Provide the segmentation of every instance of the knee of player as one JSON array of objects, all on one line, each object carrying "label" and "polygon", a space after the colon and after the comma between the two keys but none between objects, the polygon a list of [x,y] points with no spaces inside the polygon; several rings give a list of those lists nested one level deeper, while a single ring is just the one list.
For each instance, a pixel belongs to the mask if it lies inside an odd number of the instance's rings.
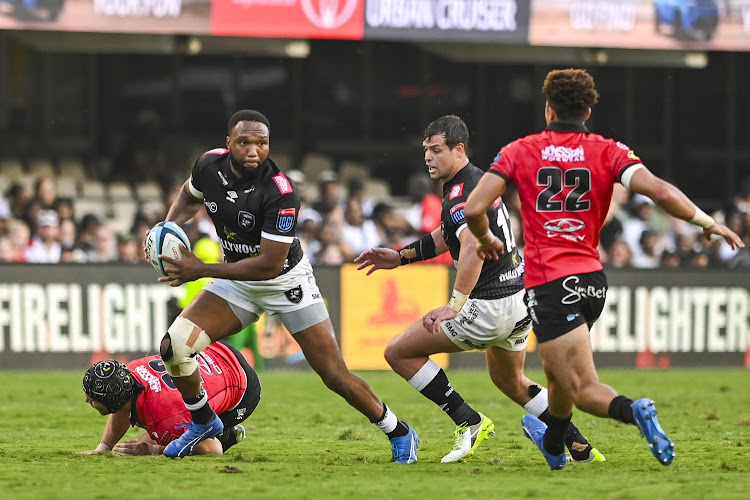
[{"label": "knee of player", "polygon": [[205,331],[191,321],[182,317],[178,317],[169,328],[160,345],[160,353],[165,366],[172,377],[190,376],[197,368],[197,362],[194,358],[196,354],[206,348],[212,341]]}]

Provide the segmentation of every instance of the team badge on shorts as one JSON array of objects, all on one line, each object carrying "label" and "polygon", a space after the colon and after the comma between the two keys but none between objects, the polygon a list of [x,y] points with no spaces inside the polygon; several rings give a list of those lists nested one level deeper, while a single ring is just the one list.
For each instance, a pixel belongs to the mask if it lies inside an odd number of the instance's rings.
[{"label": "team badge on shorts", "polygon": [[281,232],[287,232],[291,230],[294,224],[296,209],[294,208],[288,208],[279,210],[277,220],[276,228]]},{"label": "team badge on shorts", "polygon": [[254,228],[255,222],[255,218],[253,214],[246,211],[240,211],[238,214],[238,223],[242,228],[246,230],[250,230]]},{"label": "team badge on shorts", "polygon": [[287,299],[292,303],[296,304],[300,303],[303,297],[303,292],[301,286],[296,286],[298,287],[292,289],[285,292],[284,293]]}]

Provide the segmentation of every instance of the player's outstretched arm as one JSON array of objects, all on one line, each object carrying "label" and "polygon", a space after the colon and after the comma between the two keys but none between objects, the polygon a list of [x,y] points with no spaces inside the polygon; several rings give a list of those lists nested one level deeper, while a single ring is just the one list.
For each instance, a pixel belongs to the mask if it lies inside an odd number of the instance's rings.
[{"label": "player's outstretched arm", "polygon": [[400,257],[398,251],[388,248],[378,247],[366,250],[353,260],[359,264],[357,270],[367,269],[368,276],[377,270],[382,269],[393,269],[400,266]]},{"label": "player's outstretched arm", "polygon": [[362,270],[368,267],[367,276],[379,269],[393,269],[399,266],[429,259],[448,251],[448,246],[442,236],[441,229],[438,227],[430,233],[403,248],[398,251],[386,248],[375,248],[367,250],[354,259],[354,262],[360,264],[357,270]]},{"label": "player's outstretched arm", "polygon": [[98,446],[93,450],[82,452],[84,454],[99,454],[112,450],[119,441],[126,433],[130,425],[130,421],[129,414],[131,405],[127,404],[117,412],[109,415],[102,438]]},{"label": "player's outstretched arm", "polygon": [[738,247],[742,248],[745,246],[741,238],[726,226],[718,223],[698,207],[683,193],[675,186],[651,173],[647,168],[637,168],[630,178],[628,186],[630,190],[644,195],[650,198],[661,208],[674,217],[687,221],[703,228],[705,239],[710,240],[712,235],[723,237],[728,244],[734,249]]}]

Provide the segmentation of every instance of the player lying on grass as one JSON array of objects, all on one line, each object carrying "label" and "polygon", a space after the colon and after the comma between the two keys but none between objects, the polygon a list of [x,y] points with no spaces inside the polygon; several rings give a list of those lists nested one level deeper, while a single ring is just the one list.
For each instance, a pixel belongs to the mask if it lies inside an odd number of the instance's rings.
[{"label": "player lying on grass", "polygon": [[[391,340],[385,351],[385,358],[394,370],[451,417],[456,424],[455,443],[452,451],[442,458],[442,462],[455,462],[473,454],[474,450],[494,432],[494,424],[489,418],[474,410],[452,387],[445,373],[429,356],[436,353],[460,352],[477,349],[485,351],[490,377],[497,387],[512,400],[543,421],[548,417],[547,390],[526,377],[523,372],[531,320],[523,299],[523,262],[514,242],[507,210],[500,199],[486,211],[492,220],[492,233],[507,243],[507,253],[498,261],[483,261],[476,253],[478,243],[466,227],[462,211],[467,198],[484,172],[470,163],[466,154],[469,137],[467,125],[457,116],[449,115],[434,120],[423,133],[424,157],[430,176],[443,182],[443,204],[440,227],[399,251],[385,248],[369,249],[356,258],[360,270],[369,267],[368,275],[378,269],[391,269],[414,262],[426,260],[448,251],[456,262],[457,272],[452,296],[448,305],[432,310]],[[604,457],[590,445],[575,426],[571,425],[564,440],[575,461],[604,461]]]},{"label": "player lying on grass", "polygon": [[[162,455],[165,446],[184,433],[190,423],[190,414],[159,355],[135,359],[126,365],[116,360],[101,361],[91,366],[84,375],[83,388],[87,402],[102,415],[109,415],[101,441],[96,448],[85,453],[90,454],[103,453],[110,450],[127,455]],[[244,438],[245,430],[241,423],[253,413],[260,399],[261,389],[257,374],[236,349],[217,341],[196,356],[209,404],[224,423],[224,432],[216,437],[199,442],[192,451],[193,455],[208,454],[219,455]],[[120,441],[131,425],[145,429],[145,433],[137,440]]]}]

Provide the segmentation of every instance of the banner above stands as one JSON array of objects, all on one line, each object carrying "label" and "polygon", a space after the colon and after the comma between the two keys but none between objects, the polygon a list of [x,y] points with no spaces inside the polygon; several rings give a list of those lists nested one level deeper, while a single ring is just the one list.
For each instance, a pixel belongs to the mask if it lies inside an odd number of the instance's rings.
[{"label": "banner above stands", "polygon": [[112,33],[208,35],[267,38],[297,38],[393,40],[397,41],[494,43],[548,47],[583,47],[632,49],[750,51],[750,0],[388,0],[26,0],[22,1],[0,0],[0,29]]}]

